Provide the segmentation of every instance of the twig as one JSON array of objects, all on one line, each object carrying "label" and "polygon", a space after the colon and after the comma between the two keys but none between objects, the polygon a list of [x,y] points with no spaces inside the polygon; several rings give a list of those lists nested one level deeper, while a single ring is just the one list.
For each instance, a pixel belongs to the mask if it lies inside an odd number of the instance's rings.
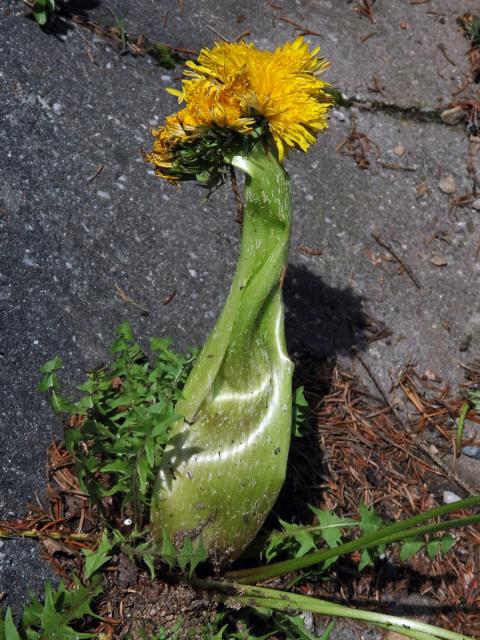
[{"label": "twig", "polygon": [[300,24],[295,22],[289,18],[284,16],[283,16],[278,19],[280,20],[293,26],[294,26],[295,30],[302,32],[302,35],[311,35],[315,36],[322,37],[320,33],[313,31],[306,27]]},{"label": "twig", "polygon": [[358,0],[358,6],[353,9],[361,17],[363,16],[368,18],[372,24],[376,24],[376,19],[373,13],[373,4],[375,0]]},{"label": "twig", "polygon": [[148,310],[144,307],[131,298],[117,283],[114,286],[118,296],[124,302],[131,304],[139,309],[144,316],[149,314]]},{"label": "twig", "polygon": [[421,289],[421,286],[415,277],[411,270],[405,263],[397,254],[392,247],[382,240],[379,236],[372,232],[373,239],[382,247],[388,251],[397,262],[398,262],[417,289]]},{"label": "twig", "polygon": [[88,541],[92,539],[92,535],[85,533],[59,532],[60,531],[46,532],[42,532],[35,529],[23,530],[19,530],[5,526],[8,523],[2,522],[0,525],[0,538],[12,538],[19,537],[45,539],[63,540],[84,541]]},{"label": "twig", "polygon": [[458,95],[464,91],[469,85],[471,80],[470,77],[466,77],[463,84],[458,88],[450,93],[452,94],[451,95],[456,97]]},{"label": "twig", "polygon": [[96,179],[97,176],[103,171],[104,167],[104,165],[102,164],[98,164],[96,168],[96,169],[95,173],[87,178],[87,182],[91,182]]},{"label": "twig", "polygon": [[166,44],[164,45],[173,51],[197,56],[199,51],[186,48],[173,46],[173,45]]},{"label": "twig", "polygon": [[446,48],[444,44],[443,43],[439,43],[437,46],[438,48],[444,56],[447,61],[453,66],[456,66],[456,64],[449,56]]},{"label": "twig", "polygon": [[237,42],[242,38],[251,35],[251,32],[248,30],[245,31],[241,33],[236,37],[234,41]]},{"label": "twig", "polygon": [[361,169],[365,169],[370,166],[370,162],[368,158],[368,153],[374,148],[376,152],[377,159],[380,159],[381,153],[378,145],[374,142],[365,134],[359,131],[356,126],[356,119],[352,114],[352,127],[345,139],[336,146],[336,152],[353,157],[357,165]]},{"label": "twig", "polygon": [[302,244],[298,246],[298,250],[305,254],[305,255],[316,256],[321,256],[323,253],[323,251],[312,248],[309,247]]},{"label": "twig", "polygon": [[377,32],[372,32],[361,38],[360,42],[363,44],[364,43],[370,38],[375,35],[377,35]]},{"label": "twig", "polygon": [[167,305],[173,300],[177,293],[177,289],[173,289],[171,293],[163,300],[162,301],[162,305],[165,306]]},{"label": "twig", "polygon": [[386,394],[378,382],[376,378],[371,370],[369,366],[360,354],[357,348],[353,346],[352,352],[361,364],[369,376],[374,385],[380,394],[386,405],[393,408]]},{"label": "twig", "polygon": [[231,42],[229,39],[224,36],[218,31],[213,27],[209,26],[211,25],[206,25],[207,29],[208,29],[220,38],[225,42]]},{"label": "twig", "polygon": [[396,170],[400,170],[413,172],[417,170],[416,167],[412,167],[399,164],[400,163],[380,162],[380,164],[383,168],[387,169]]}]

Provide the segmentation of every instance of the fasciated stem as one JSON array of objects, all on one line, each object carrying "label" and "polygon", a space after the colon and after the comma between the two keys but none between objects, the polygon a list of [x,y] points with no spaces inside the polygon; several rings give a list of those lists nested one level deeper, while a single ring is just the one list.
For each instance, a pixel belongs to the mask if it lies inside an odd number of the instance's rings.
[{"label": "fasciated stem", "polygon": [[286,352],[284,334],[284,312],[281,289],[281,282],[288,256],[291,225],[291,209],[288,177],[274,152],[259,142],[250,152],[231,158],[231,164],[245,172],[245,204],[240,257],[229,295],[219,318],[191,372],[175,412],[186,417],[175,425],[154,490],[151,511],[152,529],[159,539],[163,528],[174,541],[181,540],[187,535],[202,540],[211,557],[223,563],[238,556],[255,536],[272,506],[284,481],[291,430],[291,381],[293,366]]}]

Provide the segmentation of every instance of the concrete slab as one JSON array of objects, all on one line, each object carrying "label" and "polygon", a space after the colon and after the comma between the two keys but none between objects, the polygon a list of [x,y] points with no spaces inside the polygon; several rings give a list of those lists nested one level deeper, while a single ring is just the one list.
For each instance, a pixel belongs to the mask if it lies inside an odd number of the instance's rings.
[{"label": "concrete slab", "polygon": [[[215,192],[207,202],[193,184],[176,189],[155,179],[140,157],[140,148],[150,146],[149,128],[175,109],[175,100],[163,91],[181,72],[159,69],[151,59],[120,56],[100,38],[79,27],[59,28],[57,34],[47,34],[26,17],[22,2],[10,2],[0,10],[0,146],[3,155],[0,170],[1,247],[0,294],[2,325],[1,373],[3,380],[0,518],[22,514],[26,501],[43,492],[46,449],[52,437],[61,435],[61,427],[35,388],[38,366],[58,353],[64,358],[66,386],[80,380],[83,369],[105,361],[114,326],[128,318],[141,341],[152,335],[172,335],[179,349],[202,342],[211,327],[228,290],[237,255],[238,237],[233,200],[228,188]],[[467,169],[469,146],[464,130],[385,114],[336,109],[330,130],[308,157],[294,153],[288,161],[296,213],[288,294],[290,343],[307,340],[323,355],[347,358],[353,345],[367,349],[363,326],[366,312],[385,322],[394,331],[390,342],[375,343],[364,355],[384,385],[413,356],[421,370],[430,369],[455,384],[463,376],[457,362],[480,356],[479,283],[479,212],[464,208],[449,216],[448,196],[437,189],[443,176],[454,176],[457,195],[470,189],[471,181]],[[248,30],[259,46],[271,47],[291,37],[296,29],[289,20],[320,32],[324,54],[333,59],[329,79],[352,97],[429,110],[450,100],[452,90],[464,80],[466,42],[454,24],[455,14],[475,7],[475,2],[409,4],[405,2],[376,2],[376,25],[354,13],[355,3],[320,1],[259,3],[249,0],[238,8],[213,0],[157,3],[114,0],[109,5],[130,31],[192,50],[211,43],[215,36],[207,25],[231,39]],[[29,588],[39,589],[46,570],[32,560],[29,544],[3,545],[0,560],[0,590],[9,591],[9,604],[19,603]],[[380,159],[372,151],[370,168],[361,171],[352,159],[334,151],[350,132],[354,114],[357,128],[379,146]],[[420,289],[392,263],[384,261],[387,253],[371,236],[372,231],[396,249],[417,278]],[[85,17],[105,24],[115,21],[104,3],[83,3]],[[115,284],[148,310],[148,317],[118,298]],[[385,86],[384,95],[369,91],[374,73]],[[304,255],[299,244],[324,251],[321,256]],[[473,335],[469,352],[458,351],[467,335]],[[402,164],[407,170],[385,168],[381,163]],[[444,258],[446,266],[434,266],[433,256]],[[161,303],[176,289],[176,295],[168,306]],[[439,50],[441,42],[455,66]],[[419,185],[427,185],[421,198]]]}]

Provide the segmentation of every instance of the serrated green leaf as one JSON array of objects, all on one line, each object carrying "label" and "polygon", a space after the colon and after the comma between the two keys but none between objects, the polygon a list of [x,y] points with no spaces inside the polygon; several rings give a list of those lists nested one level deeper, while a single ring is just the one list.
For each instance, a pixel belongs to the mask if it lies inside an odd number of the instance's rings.
[{"label": "serrated green leaf", "polygon": [[468,396],[469,400],[477,414],[480,414],[480,390],[469,390],[468,392]]},{"label": "serrated green leaf", "polygon": [[149,570],[150,574],[151,580],[154,581],[156,577],[156,572],[154,563],[155,557],[151,554],[143,554],[142,558]]},{"label": "serrated green leaf", "polygon": [[43,10],[39,10],[41,11],[33,11],[33,15],[35,20],[40,26],[44,26],[47,22],[48,18],[47,12]]},{"label": "serrated green leaf", "polygon": [[102,576],[96,576],[88,587],[81,585],[78,578],[74,578],[74,589],[67,590],[64,584],[60,583],[56,590],[48,583],[45,588],[45,600],[43,606],[35,599],[26,612],[23,619],[23,625],[28,627],[34,631],[38,628],[42,633],[41,637],[51,640],[79,640],[85,638],[93,638],[96,634],[82,633],[71,628],[71,623],[87,615],[97,617],[91,609],[91,601],[102,592]]},{"label": "serrated green leaf", "polygon": [[305,530],[299,532],[295,537],[299,545],[300,545],[298,549],[295,554],[295,557],[300,557],[306,554],[310,551],[316,548],[314,537],[311,531]]},{"label": "serrated green leaf", "polygon": [[381,528],[384,524],[383,520],[377,515],[373,507],[367,507],[364,503],[360,503],[359,507],[359,511],[360,519],[359,525],[365,535],[367,535],[376,531]]},{"label": "serrated green leaf", "polygon": [[133,331],[128,321],[125,321],[121,323],[115,328],[115,332],[124,339],[128,341],[134,341],[134,338]]},{"label": "serrated green leaf", "polygon": [[427,554],[432,561],[438,553],[445,554],[452,548],[456,541],[452,536],[446,534],[439,538],[434,538],[429,541],[426,546]]},{"label": "serrated green leaf", "polygon": [[171,570],[175,566],[177,555],[177,551],[170,539],[166,530],[167,529],[162,529],[162,543],[161,556],[164,561],[168,564]]},{"label": "serrated green leaf", "polygon": [[144,445],[147,461],[150,469],[154,469],[155,457],[155,449],[154,440],[151,434],[147,434]]},{"label": "serrated green leaf", "polygon": [[301,433],[300,428],[304,421],[304,414],[303,409],[309,405],[305,398],[304,393],[304,387],[302,386],[295,390],[293,397],[292,408],[292,432],[295,437],[301,437]]},{"label": "serrated green leaf", "polygon": [[101,467],[100,470],[103,473],[112,473],[110,472],[121,473],[131,475],[131,465],[127,460],[117,459],[110,463]]},{"label": "serrated green leaf", "polygon": [[52,391],[50,399],[50,404],[52,408],[55,413],[74,413],[74,406],[70,403],[61,395]]},{"label": "serrated green leaf", "polygon": [[85,557],[83,573],[84,580],[87,582],[98,569],[111,560],[112,556],[107,554],[112,550],[112,545],[108,538],[107,532],[104,530],[97,549],[94,551],[82,549],[82,553]]},{"label": "serrated green leaf", "polygon": [[183,572],[188,567],[189,578],[191,578],[198,564],[208,559],[208,554],[204,548],[201,537],[193,543],[191,538],[187,536],[182,547],[182,548],[178,554],[177,561]]},{"label": "serrated green leaf", "polygon": [[318,640],[329,640],[330,635],[333,630],[335,625],[335,621],[331,621],[327,626],[323,633],[318,637]]},{"label": "serrated green leaf", "polygon": [[13,620],[11,609],[7,608],[3,626],[4,636],[4,640],[21,640],[21,637]]},{"label": "serrated green leaf", "polygon": [[420,550],[425,544],[425,540],[415,538],[411,538],[404,541],[401,546],[400,553],[400,559],[403,563],[406,561]]},{"label": "serrated green leaf", "polygon": [[342,543],[342,528],[354,524],[358,524],[353,519],[345,517],[340,517],[330,511],[321,510],[309,505],[309,507],[316,516],[321,526],[319,532],[322,538],[330,549],[337,546]]},{"label": "serrated green leaf", "polygon": [[57,356],[53,359],[48,361],[38,369],[42,373],[51,373],[61,368],[63,364],[62,359],[58,356]]},{"label": "serrated green leaf", "polygon": [[[373,507],[367,507],[364,503],[360,503],[359,510],[360,520],[359,525],[364,535],[367,535],[378,531],[384,524],[383,520],[377,515]],[[358,570],[361,571],[368,565],[373,563],[377,553],[381,552],[385,549],[385,545],[380,545],[376,548],[371,550],[367,549],[362,550],[361,558],[358,565]]]},{"label": "serrated green leaf", "polygon": [[49,373],[40,379],[37,386],[37,390],[40,392],[45,392],[51,389],[58,389],[58,379],[56,374],[52,372],[53,373]]},{"label": "serrated green leaf", "polygon": [[83,383],[82,384],[77,386],[76,388],[81,391],[91,394],[95,391],[95,381],[93,377],[94,376],[89,376],[87,380]]},{"label": "serrated green leaf", "polygon": [[374,554],[370,552],[370,550],[365,548],[362,552],[360,560],[358,566],[358,571],[362,571],[368,565],[373,563],[374,559]]},{"label": "serrated green leaf", "polygon": [[146,456],[140,456],[137,462],[137,472],[140,483],[140,492],[144,495],[146,492],[147,484],[147,480],[150,472],[150,468]]}]

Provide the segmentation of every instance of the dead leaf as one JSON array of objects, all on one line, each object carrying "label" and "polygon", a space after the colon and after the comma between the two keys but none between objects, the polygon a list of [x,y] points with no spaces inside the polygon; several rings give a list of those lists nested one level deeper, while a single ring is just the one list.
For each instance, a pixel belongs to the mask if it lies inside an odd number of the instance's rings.
[{"label": "dead leaf", "polygon": [[62,543],[58,541],[53,539],[48,538],[42,540],[42,545],[49,555],[52,556],[56,553],[62,553],[70,556],[74,555],[71,550],[67,546]]},{"label": "dead leaf", "polygon": [[456,182],[454,176],[450,175],[446,175],[438,182],[438,187],[440,191],[446,194],[454,194],[457,188]]},{"label": "dead leaf", "polygon": [[418,184],[415,188],[417,193],[417,199],[422,197],[425,195],[430,193],[430,190],[428,186],[425,182],[423,182]]}]

